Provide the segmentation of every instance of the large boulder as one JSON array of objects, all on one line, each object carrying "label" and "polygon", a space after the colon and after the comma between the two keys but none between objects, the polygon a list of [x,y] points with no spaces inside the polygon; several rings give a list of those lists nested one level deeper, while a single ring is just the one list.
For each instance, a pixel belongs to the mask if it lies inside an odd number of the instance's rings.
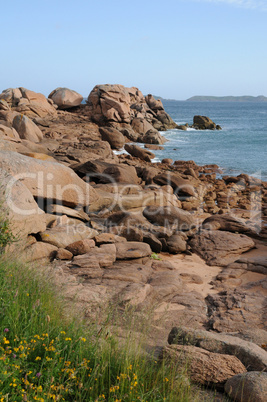
[{"label": "large boulder", "polygon": [[130,107],[130,95],[128,91],[124,86],[120,85],[110,85],[96,85],[89,95],[87,101],[89,105],[92,109],[92,117],[95,122],[100,123],[104,121],[108,121],[123,122],[130,123],[132,114]]},{"label": "large boulder", "polygon": [[43,135],[41,131],[37,125],[30,119],[27,116],[23,115],[16,115],[13,121],[13,127],[18,133],[21,139],[22,139],[28,140],[34,142],[38,142],[42,141],[43,137]]},{"label": "large boulder", "polygon": [[110,145],[112,149],[118,149],[123,148],[123,147],[125,143],[125,139],[122,133],[115,128],[111,127],[100,127],[100,133],[102,137],[102,140],[107,141]]},{"label": "large boulder", "polygon": [[150,162],[155,156],[152,152],[138,146],[134,144],[125,144],[125,150],[131,155],[140,159]]},{"label": "large boulder", "polygon": [[237,218],[229,214],[224,214],[220,215],[215,215],[211,216],[204,220],[204,221],[202,225],[204,229],[211,230],[219,230],[231,232],[235,233],[254,234],[255,234],[251,227],[249,227],[245,220],[241,219],[242,218]]},{"label": "large boulder", "polygon": [[59,248],[64,248],[78,241],[86,239],[90,239],[96,236],[98,232],[91,228],[81,223],[77,225],[67,225],[57,226],[53,228],[49,228],[45,231],[40,234],[41,238],[43,242],[51,244]]},{"label": "large boulder", "polygon": [[116,248],[116,258],[120,260],[136,259],[149,256],[153,253],[152,252],[150,247],[148,244],[140,242],[120,242],[122,243],[117,243],[115,244]]},{"label": "large boulder", "polygon": [[[0,190],[1,212],[3,217],[7,217],[10,221],[10,227],[13,235],[19,238],[23,238],[32,233],[37,233],[46,230],[46,221],[45,214],[38,206],[28,188],[21,181],[17,180],[3,169],[0,169]],[[6,153],[9,151],[3,151]]]},{"label": "large boulder", "polygon": [[254,241],[245,235],[222,231],[207,230],[203,230],[192,238],[189,243],[193,251],[200,255],[207,263],[208,265],[212,265],[225,266],[233,262],[243,253],[255,247]]},{"label": "large boulder", "polygon": [[4,100],[13,106],[17,105],[22,97],[22,94],[19,88],[9,88],[5,90],[0,94],[0,98]]},{"label": "large boulder", "polygon": [[228,379],[226,383],[224,388],[226,393],[228,394],[230,398],[237,402],[265,402],[267,394],[267,373],[258,371],[255,371],[236,375]]},{"label": "large boulder", "polygon": [[179,174],[177,173],[167,172],[165,173],[161,173],[158,175],[154,177],[153,181],[157,184],[161,185],[161,186],[165,185],[169,185],[173,188],[175,193],[179,196],[184,196],[182,195],[191,196],[196,196],[195,186],[196,180],[192,178],[189,179],[191,180],[185,179]]},{"label": "large boulder", "polygon": [[194,217],[190,213],[183,210],[177,207],[168,206],[164,207],[158,206],[148,206],[144,209],[143,214],[149,221],[155,225],[157,225],[168,228],[170,227],[180,231],[187,231],[195,227],[196,222]]},{"label": "large boulder", "polygon": [[7,151],[0,151],[0,168],[4,169],[16,179],[22,181],[24,185],[28,188],[32,195],[37,198],[40,204],[46,199],[53,203],[61,203],[67,206],[75,207],[79,205],[89,207],[93,204],[98,201],[99,197],[95,190],[88,184],[78,177],[73,170],[61,164],[55,162],[39,160],[13,152]]},{"label": "large boulder", "polygon": [[168,343],[171,344],[193,345],[197,347],[200,347],[213,353],[228,354],[236,356],[244,365],[249,371],[267,371],[267,352],[255,344],[231,335],[200,330],[196,330],[184,327],[173,327],[168,337]]},{"label": "large boulder", "polygon": [[56,105],[61,109],[65,110],[80,105],[83,99],[83,96],[76,92],[76,91],[65,88],[59,87],[54,90],[49,94],[48,98],[51,98]]},{"label": "large boulder", "polygon": [[142,142],[146,144],[158,144],[162,145],[163,144],[167,141],[165,137],[161,135],[160,134],[159,132],[154,129],[149,129],[144,135],[140,135],[138,138],[140,142]]},{"label": "large boulder", "polygon": [[187,245],[186,240],[186,236],[183,236],[183,232],[180,234],[175,234],[171,236],[167,239],[167,246],[170,253],[175,254],[177,254],[186,251]]},{"label": "large boulder", "polygon": [[137,175],[136,170],[133,166],[129,166],[124,164],[114,164],[102,161],[97,159],[93,161],[89,161],[85,163],[74,166],[73,167],[76,172],[80,174],[85,174],[86,176],[94,181],[99,181],[102,183],[124,183],[139,184],[140,180]]},{"label": "large boulder", "polygon": [[177,367],[185,366],[187,367],[188,373],[191,380],[196,383],[208,386],[215,386],[216,388],[223,389],[223,386],[227,380],[236,375],[246,372],[246,368],[237,357],[225,354],[214,353],[198,347],[183,345],[172,345],[164,347],[161,357],[168,361],[176,361],[180,365]]},{"label": "large boulder", "polygon": [[28,262],[36,261],[45,259],[46,260],[51,261],[56,255],[58,248],[55,246],[51,244],[39,241],[30,245],[23,250],[20,256],[20,257],[23,261]]},{"label": "large boulder", "polygon": [[145,98],[146,102],[148,105],[153,111],[164,110],[164,108],[161,100],[159,99],[156,100],[153,96],[154,95],[148,94]]}]

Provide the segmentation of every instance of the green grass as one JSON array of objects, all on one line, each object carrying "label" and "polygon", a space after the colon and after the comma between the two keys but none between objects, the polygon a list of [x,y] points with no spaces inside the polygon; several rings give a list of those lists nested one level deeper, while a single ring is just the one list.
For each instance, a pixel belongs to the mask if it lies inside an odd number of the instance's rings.
[{"label": "green grass", "polygon": [[75,313],[66,312],[64,302],[55,290],[52,277],[42,269],[30,267],[19,262],[12,261],[6,255],[0,258],[0,401],[82,401],[119,401],[123,402],[142,401],[152,402],[157,401],[197,401],[196,395],[192,395],[191,387],[176,371],[142,353],[140,343],[134,349],[132,344],[137,342],[130,327],[124,343],[119,345],[119,339],[116,335],[110,335],[109,327],[116,328],[114,318],[116,314],[108,314],[101,328],[92,322],[86,324],[81,320],[75,318]]}]

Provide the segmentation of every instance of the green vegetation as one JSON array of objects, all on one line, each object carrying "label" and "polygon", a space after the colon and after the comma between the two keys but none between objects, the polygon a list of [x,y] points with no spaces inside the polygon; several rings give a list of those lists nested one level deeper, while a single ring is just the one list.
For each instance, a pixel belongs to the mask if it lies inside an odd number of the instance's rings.
[{"label": "green vegetation", "polygon": [[[121,346],[116,335],[110,335],[111,323],[113,332],[116,327],[116,314],[110,310],[100,327],[92,322],[87,326],[68,312],[56,292],[51,275],[47,271],[26,266],[18,262],[14,262],[2,255],[0,263],[0,401],[71,401],[155,401],[185,401],[196,400],[196,395],[192,400],[190,385],[172,369],[165,367],[164,362],[159,362],[141,352],[140,343],[133,349],[133,345],[137,341],[132,337],[133,330],[129,332]],[[123,320],[133,324],[130,309]]]},{"label": "green vegetation", "polygon": [[[4,209],[1,201],[0,204],[0,254],[2,254],[7,246],[17,240],[13,234],[12,234],[10,222],[8,216],[8,214],[5,208]],[[2,190],[0,187],[0,191]]]},{"label": "green vegetation", "polygon": [[157,260],[161,260],[161,259],[158,254],[158,253],[153,252],[150,257],[152,259]]}]

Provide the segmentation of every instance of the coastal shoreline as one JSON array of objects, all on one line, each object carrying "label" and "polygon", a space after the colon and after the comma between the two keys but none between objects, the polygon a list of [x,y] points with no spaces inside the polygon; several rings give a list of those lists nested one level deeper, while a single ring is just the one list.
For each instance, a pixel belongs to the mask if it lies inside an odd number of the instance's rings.
[{"label": "coastal shoreline", "polygon": [[[166,347],[167,336],[174,326],[216,334],[232,334],[236,343],[248,338],[265,355],[264,345],[267,341],[266,313],[267,235],[267,183],[245,174],[218,177],[219,166],[215,164],[199,166],[192,160],[173,160],[169,157],[153,164],[156,151],[164,148],[165,138],[160,134],[162,130],[174,129],[177,125],[165,111],[161,102],[150,95],[146,97],[136,88],[126,88],[120,85],[99,85],[91,91],[86,105],[80,105],[83,96],[65,88],[58,88],[50,94],[48,99],[24,88],[6,90],[0,96],[0,165],[1,181],[5,188],[2,194],[16,236],[21,236],[21,250],[16,242],[10,249],[18,252],[25,261],[52,265],[60,281],[69,281],[68,298],[77,301],[77,307],[86,310],[85,319],[101,303],[119,302],[122,307],[131,306],[140,311],[154,306],[154,323],[151,329],[154,346]],[[264,366],[266,360],[262,357],[253,366],[252,371]],[[128,154],[117,154],[124,146]],[[245,363],[247,371],[252,368]]]}]

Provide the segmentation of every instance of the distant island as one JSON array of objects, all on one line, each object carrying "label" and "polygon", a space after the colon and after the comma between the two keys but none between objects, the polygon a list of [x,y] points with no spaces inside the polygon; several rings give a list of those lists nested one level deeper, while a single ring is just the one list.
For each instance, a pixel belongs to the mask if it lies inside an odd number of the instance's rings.
[{"label": "distant island", "polygon": [[262,95],[257,97],[251,96],[194,96],[186,100],[189,101],[196,101],[200,102],[213,101],[235,102],[267,102],[267,97],[266,97]]}]

